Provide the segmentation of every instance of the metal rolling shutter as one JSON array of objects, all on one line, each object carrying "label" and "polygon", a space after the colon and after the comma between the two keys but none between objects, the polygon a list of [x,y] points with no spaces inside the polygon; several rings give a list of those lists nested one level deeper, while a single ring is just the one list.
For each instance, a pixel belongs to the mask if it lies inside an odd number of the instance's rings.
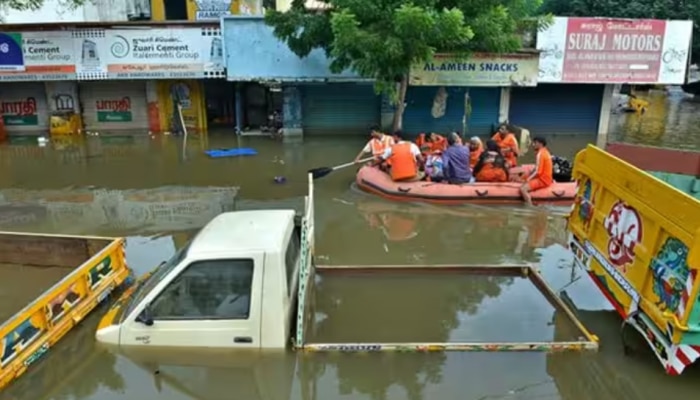
[{"label": "metal rolling shutter", "polygon": [[375,94],[372,84],[337,84],[311,85],[305,86],[302,91],[302,123],[305,135],[342,134],[366,135],[369,127],[380,122],[381,97]]},{"label": "metal rolling shutter", "polygon": [[8,134],[46,134],[49,130],[49,114],[45,86],[43,82],[12,82],[0,84],[0,108],[2,112],[5,128]]},{"label": "metal rolling shutter", "polygon": [[480,88],[446,87],[448,96],[446,106],[445,115],[439,118],[433,118],[432,113],[433,103],[439,87],[425,87],[413,86],[408,88],[406,96],[406,108],[403,119],[403,125],[407,133],[415,135],[421,133],[434,132],[443,134],[453,131],[460,131],[464,130],[463,119],[465,112],[465,97],[468,91],[470,97],[472,108],[467,128],[467,135],[487,135],[491,133],[494,125],[498,123],[498,119],[500,104],[500,88]]},{"label": "metal rolling shutter", "polygon": [[598,125],[601,108],[604,85],[586,84],[542,84],[533,88],[513,88],[511,93],[510,114],[509,122],[526,128],[534,135],[543,134],[596,134],[598,130]]},{"label": "metal rolling shutter", "polygon": [[501,88],[469,88],[469,94],[472,108],[470,117],[468,123],[468,127],[467,136],[488,136],[493,134],[495,127],[498,123],[501,97]]},{"label": "metal rolling shutter", "polygon": [[[105,132],[127,130],[142,130],[145,134],[149,128],[148,117],[148,110],[146,94],[146,81],[91,81],[80,83],[79,90],[80,103],[82,107],[85,130],[92,131]],[[108,110],[98,108],[98,103],[103,104],[104,101],[115,102],[123,101],[126,97],[130,100],[130,109]]]},{"label": "metal rolling shutter", "polygon": [[406,105],[403,117],[403,127],[405,132],[411,135],[417,135],[421,133],[429,133],[433,132],[441,134],[445,134],[451,131],[461,131],[463,126],[463,119],[465,112],[465,88],[459,87],[445,87],[448,96],[446,102],[444,115],[438,118],[434,118],[432,114],[432,110],[435,98],[441,88],[438,86],[411,86],[407,89],[405,101]]}]

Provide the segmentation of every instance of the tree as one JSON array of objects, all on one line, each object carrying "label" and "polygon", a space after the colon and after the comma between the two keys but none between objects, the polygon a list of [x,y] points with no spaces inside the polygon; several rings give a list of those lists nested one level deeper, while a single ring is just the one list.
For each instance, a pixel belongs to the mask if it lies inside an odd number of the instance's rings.
[{"label": "tree", "polygon": [[[696,21],[700,20],[700,3],[696,1],[675,0],[555,0],[544,0],[539,11],[561,16],[628,18],[637,19],[658,19],[687,20]],[[700,25],[694,24],[691,61],[697,63],[700,59]]]},{"label": "tree", "polygon": [[284,41],[293,52],[300,57],[306,57],[313,49],[322,48],[331,61],[330,70],[336,74],[350,67],[363,77],[375,79],[375,91],[389,95],[397,107],[394,119],[394,129],[401,129],[405,95],[408,83],[408,74],[412,64],[430,62],[436,52],[453,53],[464,58],[472,51],[499,52],[511,52],[521,48],[521,30],[537,21],[528,18],[541,5],[539,0],[324,0],[324,10],[307,10],[303,0],[294,0],[288,12],[269,11],[265,17],[267,24],[273,28],[275,36]]}]

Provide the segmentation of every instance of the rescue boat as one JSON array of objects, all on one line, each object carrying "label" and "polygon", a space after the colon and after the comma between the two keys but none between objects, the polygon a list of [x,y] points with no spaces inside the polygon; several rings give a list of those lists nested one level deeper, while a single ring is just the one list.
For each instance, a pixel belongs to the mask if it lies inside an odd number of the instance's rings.
[{"label": "rescue boat", "polygon": [[[523,201],[520,191],[522,183],[516,182],[492,183],[481,182],[457,185],[422,181],[410,182],[394,182],[388,174],[375,167],[363,166],[356,175],[356,183],[361,190],[384,198],[388,200],[399,201],[422,202],[435,204],[452,205],[470,203],[495,204],[522,203]],[[576,193],[576,182],[566,181],[568,182],[555,182],[552,186],[531,192],[533,204],[545,204],[568,205],[573,203]],[[531,165],[524,165],[510,170],[511,176],[517,176],[534,167]]]}]

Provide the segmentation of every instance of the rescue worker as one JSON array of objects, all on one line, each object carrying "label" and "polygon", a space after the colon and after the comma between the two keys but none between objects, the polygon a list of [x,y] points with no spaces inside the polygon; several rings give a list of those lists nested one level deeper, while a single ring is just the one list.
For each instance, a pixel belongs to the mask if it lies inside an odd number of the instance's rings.
[{"label": "rescue worker", "polygon": [[431,133],[429,136],[429,142],[431,146],[431,152],[441,152],[445,150],[449,146],[445,137],[436,133]]},{"label": "rescue worker", "polygon": [[483,152],[479,158],[479,160],[474,168],[473,173],[477,182],[507,182],[509,178],[508,170],[506,167],[506,162],[504,158],[501,154],[497,143],[493,140],[488,140],[486,144],[486,151]]},{"label": "rescue worker", "polygon": [[419,148],[415,143],[404,140],[402,131],[398,131],[393,134],[400,140],[392,146],[386,149],[378,162],[388,161],[390,165],[390,175],[393,181],[409,181],[422,179],[419,170],[419,166],[424,160]]},{"label": "rescue worker", "polygon": [[525,201],[528,205],[532,205],[531,192],[551,186],[554,182],[553,177],[553,166],[552,157],[547,147],[546,139],[539,137],[535,137],[532,141],[532,146],[536,153],[536,161],[535,168],[526,181],[521,187],[521,193]]},{"label": "rescue worker", "polygon": [[501,149],[501,153],[507,162],[507,167],[510,168],[517,166],[517,158],[520,154],[518,142],[514,134],[509,132],[506,124],[502,124],[492,138],[498,145]]},{"label": "rescue worker", "polygon": [[470,168],[474,169],[480,157],[483,152],[483,145],[481,139],[475,136],[470,139],[469,145],[470,155]]},{"label": "rescue worker", "polygon": [[389,148],[394,144],[394,140],[392,137],[381,132],[379,127],[375,125],[370,128],[370,132],[371,138],[364,147],[358,154],[355,159],[355,162],[359,162],[364,154],[371,153],[376,158],[380,158],[388,148]]}]

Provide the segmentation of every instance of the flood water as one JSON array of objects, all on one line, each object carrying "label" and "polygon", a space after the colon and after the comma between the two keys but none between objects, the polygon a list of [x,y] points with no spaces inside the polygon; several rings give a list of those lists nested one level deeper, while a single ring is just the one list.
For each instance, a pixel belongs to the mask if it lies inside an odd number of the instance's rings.
[{"label": "flood water", "polygon": [[[584,323],[601,338],[601,352],[580,354],[501,353],[387,354],[268,354],[202,350],[142,349],[114,354],[96,345],[93,338],[100,310],[72,332],[26,375],[0,395],[0,399],[107,400],[139,399],[200,400],[237,399],[254,400],[408,399],[475,400],[508,399],[651,399],[696,396],[700,389],[700,368],[690,368],[681,377],[668,377],[641,341],[633,355],[624,357],[619,334],[620,320],[587,277],[571,269],[571,255],[561,246],[565,242],[564,209],[527,210],[516,206],[498,207],[470,206],[446,208],[426,205],[390,203],[352,189],[353,171],[345,169],[315,182],[317,260],[324,264],[508,264],[537,261],[547,281],[556,290],[564,289]],[[307,138],[303,144],[286,144],[263,138],[236,138],[212,135],[208,140],[189,140],[184,157],[180,141],[172,137],[110,139],[92,136],[85,145],[60,144],[58,148],[14,145],[0,149],[0,229],[69,234],[120,235],[128,236],[128,262],[140,275],[167,259],[216,213],[233,209],[300,206],[307,189],[306,169],[344,163],[354,157],[364,138]],[[316,324],[311,329],[314,340],[326,342],[355,341],[434,341],[571,340],[571,327],[525,280],[507,277],[352,275],[321,275],[314,294]],[[613,140],[692,148],[700,147],[700,105],[680,95],[652,94],[652,109],[643,116],[619,114],[612,117]],[[207,149],[250,145],[260,153],[246,158],[208,159],[202,152]],[[553,153],[569,157],[596,137],[552,137]],[[31,278],[18,271],[14,277],[3,273],[3,285],[9,280],[17,287],[34,290]],[[274,183],[275,175],[288,178],[285,184]]]}]

